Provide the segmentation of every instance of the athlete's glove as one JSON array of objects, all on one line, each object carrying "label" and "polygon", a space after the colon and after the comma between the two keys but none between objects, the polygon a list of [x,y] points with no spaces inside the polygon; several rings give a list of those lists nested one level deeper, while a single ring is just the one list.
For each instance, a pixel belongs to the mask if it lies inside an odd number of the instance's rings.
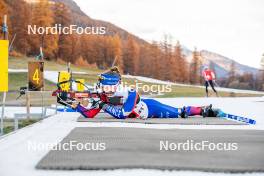
[{"label": "athlete's glove", "polygon": [[91,102],[91,107],[89,108],[94,109],[101,109],[107,105],[107,103],[101,100],[96,100],[98,101],[94,100]]},{"label": "athlete's glove", "polygon": [[98,105],[100,109],[104,109],[102,110],[107,109],[105,108],[109,105],[108,104],[102,101],[100,101]]},{"label": "athlete's glove", "polygon": [[105,103],[109,103],[109,99],[106,94],[107,93],[102,92],[104,93],[100,93],[99,96],[100,100]]}]

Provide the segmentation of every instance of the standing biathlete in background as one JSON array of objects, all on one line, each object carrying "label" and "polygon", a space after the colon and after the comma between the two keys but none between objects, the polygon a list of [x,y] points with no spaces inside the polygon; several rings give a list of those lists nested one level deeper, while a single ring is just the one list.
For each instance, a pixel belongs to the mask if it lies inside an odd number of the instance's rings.
[{"label": "standing biathlete in background", "polygon": [[205,80],[206,95],[208,98],[208,89],[209,85],[211,86],[213,90],[216,94],[217,97],[218,95],[218,94],[214,86],[215,80],[215,73],[206,66],[205,65],[203,72],[203,76]]},{"label": "standing biathlete in background", "polygon": [[95,117],[97,113],[99,113],[101,109],[112,116],[118,119],[133,118],[147,119],[148,118],[176,118],[180,117],[185,118],[189,116],[198,115],[202,115],[205,117],[207,112],[209,112],[210,106],[206,107],[199,107],[189,106],[181,108],[178,108],[167,105],[153,99],[149,99],[141,98],[136,90],[128,89],[123,88],[119,85],[121,81],[121,77],[117,68],[112,68],[109,72],[101,74],[99,81],[99,86],[102,90],[102,92],[112,93],[114,97],[122,97],[122,105],[115,105],[111,104],[109,99],[105,93],[100,93],[100,101],[94,101],[92,107],[94,108],[87,108],[81,104],[73,104],[72,107],[82,114],[85,118],[91,118]]}]

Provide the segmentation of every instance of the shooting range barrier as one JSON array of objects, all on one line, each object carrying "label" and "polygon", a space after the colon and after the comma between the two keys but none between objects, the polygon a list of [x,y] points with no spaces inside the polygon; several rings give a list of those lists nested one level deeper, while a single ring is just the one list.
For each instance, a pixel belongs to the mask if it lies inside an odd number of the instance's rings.
[{"label": "shooting range barrier", "polygon": [[[60,144],[68,144],[72,141],[83,144],[92,143],[96,144],[105,143],[105,150],[77,150],[77,147],[72,150],[52,150],[43,158],[39,162],[36,166],[37,169],[59,170],[96,170],[119,169],[135,169],[139,168],[144,169],[175,170],[188,170],[218,172],[245,173],[246,172],[264,172],[264,131],[260,130],[199,130],[193,129],[189,130],[179,129],[154,129],[132,128],[88,127],[80,127],[72,130],[69,135],[64,138]],[[209,149],[197,151],[199,150],[160,150],[160,141],[167,141],[170,143],[184,143],[188,140],[193,140],[193,142],[198,142],[207,141],[214,144],[223,143],[237,143],[238,150],[224,151],[218,150],[210,151]]]},{"label": "shooting range barrier", "polygon": [[99,122],[97,123],[106,122],[115,122],[134,123],[153,124],[160,124],[189,125],[248,125],[245,123],[225,119],[221,118],[211,117],[204,118],[200,116],[190,117],[185,119],[181,118],[149,118],[145,120],[132,118],[122,119],[116,119],[112,117],[106,113],[101,112],[94,118],[85,118],[81,116],[76,120],[79,122]]},{"label": "shooting range barrier", "polygon": [[[19,91],[10,91],[8,92],[7,93],[7,98],[5,104],[5,112],[3,116],[3,128],[7,129],[8,128],[12,128],[14,131],[18,129],[18,124],[22,121],[26,119],[40,120],[44,118],[46,118],[57,113],[56,101],[56,97],[52,97],[51,95],[52,91],[26,91],[24,96],[22,96],[18,99],[15,98],[19,96]],[[1,99],[1,94],[0,97]]]}]

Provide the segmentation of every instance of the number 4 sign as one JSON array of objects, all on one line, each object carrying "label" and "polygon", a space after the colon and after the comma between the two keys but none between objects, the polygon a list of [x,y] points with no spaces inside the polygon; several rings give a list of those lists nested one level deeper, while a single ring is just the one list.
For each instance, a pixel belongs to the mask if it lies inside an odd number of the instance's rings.
[{"label": "number 4 sign", "polygon": [[30,91],[40,91],[44,86],[43,76],[44,66],[44,62],[29,62],[28,65],[28,87]]}]

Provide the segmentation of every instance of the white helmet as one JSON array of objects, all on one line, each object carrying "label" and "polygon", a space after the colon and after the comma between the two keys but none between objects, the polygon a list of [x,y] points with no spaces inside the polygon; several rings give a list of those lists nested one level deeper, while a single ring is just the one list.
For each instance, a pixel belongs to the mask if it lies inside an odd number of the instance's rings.
[{"label": "white helmet", "polygon": [[203,70],[208,70],[210,68],[206,65],[204,65],[203,68]]}]

